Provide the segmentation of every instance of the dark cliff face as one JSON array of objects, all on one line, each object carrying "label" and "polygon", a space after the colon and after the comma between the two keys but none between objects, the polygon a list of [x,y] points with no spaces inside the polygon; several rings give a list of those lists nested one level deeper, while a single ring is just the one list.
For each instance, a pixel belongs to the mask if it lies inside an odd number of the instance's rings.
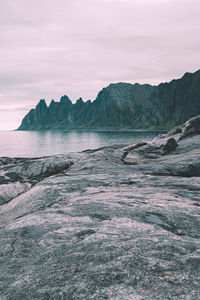
[{"label": "dark cliff face", "polygon": [[155,129],[164,128],[170,128],[175,125],[183,123],[188,119],[200,113],[200,70],[194,73],[187,73],[180,79],[172,81],[168,83],[162,83],[157,86],[135,84],[123,83],[111,84],[107,87],[101,90],[94,101],[83,102],[82,98],[78,99],[76,103],[72,104],[70,100],[66,95],[61,98],[60,102],[52,101],[48,108],[44,100],[40,100],[36,108],[31,110],[25,117],[20,125],[19,130],[45,130],[84,129],[90,130],[109,129],[120,129],[149,128]]},{"label": "dark cliff face", "polygon": [[170,128],[176,125],[184,123],[188,119],[197,115],[200,113],[200,70],[194,73],[186,73],[182,78],[177,80],[173,80],[168,83],[162,83],[156,88],[147,102],[145,106],[144,112],[138,126],[147,128],[151,127],[156,128]]},{"label": "dark cliff face", "polygon": [[35,124],[38,124],[38,130],[46,127],[46,123],[48,120],[48,112],[49,108],[48,108],[44,99],[41,99],[37,105],[35,109],[31,109],[27,115],[24,118],[20,127],[19,126],[19,130],[31,130],[35,129]]},{"label": "dark cliff face", "polygon": [[46,130],[50,129],[54,130],[59,129],[61,130],[66,129],[111,129],[132,128],[134,122],[141,117],[146,103],[152,92],[154,91],[155,87],[148,85],[142,85],[136,84],[134,85],[126,83],[120,83],[116,84],[111,84],[107,87],[102,89],[97,96],[97,97],[93,102],[89,101],[85,102],[80,97],[74,105],[67,96],[63,96],[59,102],[51,101],[51,102],[48,108],[44,100],[41,100],[38,105],[27,114],[20,125],[19,130]]}]

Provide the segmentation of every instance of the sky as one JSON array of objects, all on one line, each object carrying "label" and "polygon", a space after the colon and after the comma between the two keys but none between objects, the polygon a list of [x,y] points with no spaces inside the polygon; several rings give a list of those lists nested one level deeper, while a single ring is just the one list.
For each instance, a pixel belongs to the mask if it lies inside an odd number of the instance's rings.
[{"label": "sky", "polygon": [[38,103],[39,99],[45,99],[48,105],[52,99],[59,101],[61,96],[65,94],[74,102],[81,96],[85,101],[89,99],[94,100],[101,89],[111,83],[121,82],[158,84],[163,82],[182,77],[185,72],[193,72],[200,69],[200,0],[194,0],[13,0],[0,0],[0,130],[8,130],[17,128],[25,114]]}]

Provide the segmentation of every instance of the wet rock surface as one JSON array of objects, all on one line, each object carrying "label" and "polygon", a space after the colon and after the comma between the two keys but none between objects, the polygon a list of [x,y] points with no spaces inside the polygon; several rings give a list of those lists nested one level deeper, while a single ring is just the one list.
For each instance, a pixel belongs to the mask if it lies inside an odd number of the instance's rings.
[{"label": "wet rock surface", "polygon": [[[34,299],[157,299],[199,299],[200,291],[200,152],[200,136],[197,132],[180,140],[185,124],[182,130],[147,143],[141,142],[134,145],[106,147],[93,151],[35,159],[1,159],[0,175],[1,180],[0,191],[0,300]],[[163,147],[170,144],[175,146],[168,151],[163,151]],[[124,162],[129,157],[129,163]]]}]

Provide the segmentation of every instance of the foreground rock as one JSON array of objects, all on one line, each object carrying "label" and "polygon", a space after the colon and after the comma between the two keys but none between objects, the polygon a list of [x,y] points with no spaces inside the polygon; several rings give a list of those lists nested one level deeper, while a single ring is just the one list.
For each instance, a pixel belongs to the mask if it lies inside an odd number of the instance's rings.
[{"label": "foreground rock", "polygon": [[[200,294],[200,199],[200,137],[198,129],[190,135],[181,138],[188,123],[177,130],[154,140],[150,143],[141,142],[134,145],[107,147],[95,150],[89,150],[82,153],[71,153],[67,155],[36,159],[20,159],[2,158],[0,170],[1,174],[0,239],[0,265],[1,269],[0,282],[0,300],[31,299],[153,299],[198,299]],[[129,163],[124,162],[129,157]]]}]

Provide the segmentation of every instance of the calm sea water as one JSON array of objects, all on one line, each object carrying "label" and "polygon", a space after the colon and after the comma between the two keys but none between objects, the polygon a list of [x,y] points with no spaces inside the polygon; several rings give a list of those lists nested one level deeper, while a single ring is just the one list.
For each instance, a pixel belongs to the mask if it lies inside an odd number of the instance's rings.
[{"label": "calm sea water", "polygon": [[64,154],[70,152],[75,152],[82,151],[88,149],[92,149],[100,147],[107,145],[118,144],[130,144],[138,140],[142,139],[149,140],[153,138],[159,134],[159,132],[153,131],[99,131],[101,132],[94,131],[92,132],[64,131],[0,131],[0,156],[21,157],[35,157],[46,156],[56,154]]}]

